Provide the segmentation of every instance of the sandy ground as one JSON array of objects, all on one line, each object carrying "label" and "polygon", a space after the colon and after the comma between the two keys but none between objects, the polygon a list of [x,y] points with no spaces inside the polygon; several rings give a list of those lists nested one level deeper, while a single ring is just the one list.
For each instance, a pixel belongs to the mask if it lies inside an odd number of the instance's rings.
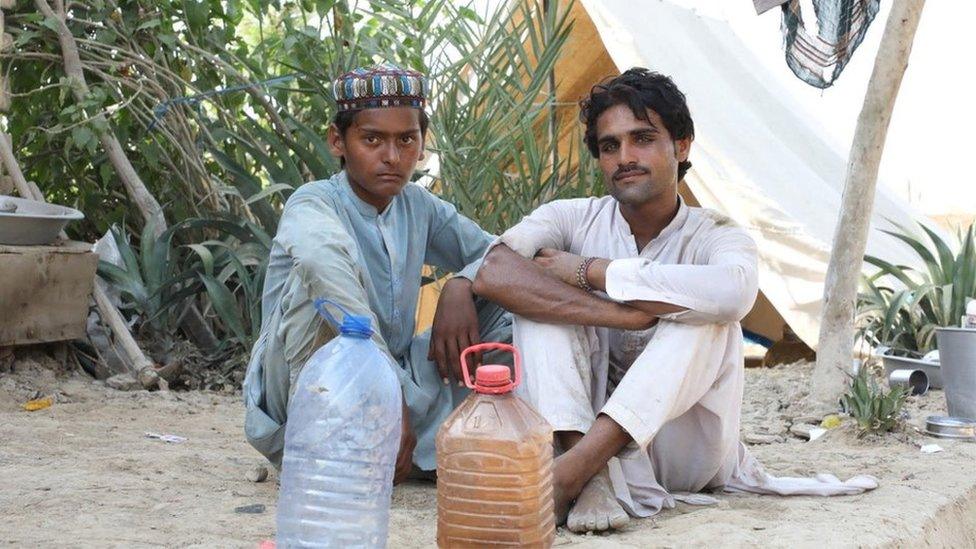
[{"label": "sandy ground", "polygon": [[[22,359],[0,379],[0,544],[28,547],[79,546],[255,547],[260,540],[274,537],[275,481],[253,483],[245,479],[247,471],[263,461],[242,439],[243,410],[240,395],[195,392],[121,392],[110,389],[79,372],[60,372],[30,359]],[[784,441],[752,448],[771,473],[797,476],[829,471],[843,478],[865,472],[880,478],[880,489],[860,496],[829,498],[720,495],[719,506],[697,507],[683,505],[609,535],[579,536],[560,530],[556,544],[589,547],[726,546],[826,547],[898,545],[976,547],[976,444],[931,439],[912,432],[871,440],[858,439],[842,427],[811,443],[787,435],[809,374],[809,364],[748,372],[742,434],[781,434]],[[395,489],[389,547],[432,547],[436,536],[435,485],[416,483]],[[912,424],[922,424],[926,415],[943,411],[944,396],[938,390],[911,402]],[[44,411],[26,412],[21,407],[29,398],[52,395],[56,402]],[[171,443],[144,437],[147,432],[185,436],[185,442]],[[944,452],[921,454],[918,443],[939,443]]]}]

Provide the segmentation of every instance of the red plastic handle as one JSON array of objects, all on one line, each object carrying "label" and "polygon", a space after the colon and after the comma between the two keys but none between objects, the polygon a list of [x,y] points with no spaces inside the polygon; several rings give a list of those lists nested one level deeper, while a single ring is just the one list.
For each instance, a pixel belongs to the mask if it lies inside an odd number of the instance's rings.
[{"label": "red plastic handle", "polygon": [[475,387],[471,380],[466,361],[467,356],[471,353],[481,352],[492,350],[508,351],[514,356],[513,367],[515,375],[514,381],[504,386],[490,388],[490,393],[502,393],[511,391],[521,383],[522,374],[520,354],[515,347],[509,344],[493,342],[487,342],[474,345],[468,347],[461,353],[460,360],[461,369],[464,377],[465,385],[470,389],[474,389]]}]

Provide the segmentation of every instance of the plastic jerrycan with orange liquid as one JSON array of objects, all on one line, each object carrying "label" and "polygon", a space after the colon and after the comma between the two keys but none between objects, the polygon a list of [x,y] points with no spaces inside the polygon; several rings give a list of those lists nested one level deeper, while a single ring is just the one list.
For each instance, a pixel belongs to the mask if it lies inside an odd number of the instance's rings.
[{"label": "plastic jerrycan with orange liquid", "polygon": [[[436,436],[438,521],[437,542],[439,547],[474,547],[485,546],[550,547],[554,541],[555,525],[552,479],[553,450],[551,426],[532,407],[512,393],[522,377],[520,356],[514,346],[498,343],[483,343],[466,348],[460,357],[465,383],[473,391],[445,421]],[[474,383],[470,379],[466,359],[469,354],[490,350],[508,351],[514,355],[514,382],[508,365],[481,365],[476,369]]]}]

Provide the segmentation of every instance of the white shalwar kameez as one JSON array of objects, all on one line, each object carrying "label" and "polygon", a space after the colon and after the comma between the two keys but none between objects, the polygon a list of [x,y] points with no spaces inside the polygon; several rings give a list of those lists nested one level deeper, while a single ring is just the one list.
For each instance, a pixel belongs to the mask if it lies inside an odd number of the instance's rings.
[{"label": "white shalwar kameez", "polygon": [[709,496],[691,495],[706,489],[787,495],[834,495],[859,493],[877,487],[875,478],[860,475],[845,482],[827,474],[812,478],[779,478],[767,475],[738,438],[744,376],[740,319],[750,310],[757,293],[757,249],[748,233],[717,212],[681,204],[674,220],[640,251],[615,199],[608,197],[562,200],[543,205],[505,233],[495,243],[503,243],[522,256],[531,259],[540,248],[553,248],[579,255],[611,259],[606,275],[606,296],[617,301],[637,300],[667,302],[688,310],[662,316],[656,326],[646,331],[615,330],[601,327],[546,324],[515,317],[513,339],[523,356],[524,380],[519,392],[559,431],[587,432],[599,413],[609,415],[631,435],[633,442],[609,463],[616,498],[632,516],[650,516],[680,500],[701,503],[715,502]]}]

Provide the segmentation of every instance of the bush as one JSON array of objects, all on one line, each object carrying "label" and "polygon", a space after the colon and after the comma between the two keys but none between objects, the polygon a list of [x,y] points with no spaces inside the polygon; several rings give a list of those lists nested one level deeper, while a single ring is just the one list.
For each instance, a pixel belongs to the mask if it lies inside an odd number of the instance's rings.
[{"label": "bush", "polygon": [[[61,74],[58,40],[32,7],[22,3],[6,19],[18,47],[6,59],[14,92],[31,100],[16,99],[9,117],[17,151],[26,159],[25,171],[54,202],[72,203],[88,213],[86,222],[72,225],[75,239],[91,240],[119,223],[147,253],[132,251],[124,269],[102,266],[101,273],[122,289],[126,306],[140,317],[144,337],[172,338],[185,305],[196,302],[220,339],[238,350],[248,350],[262,323],[260,301],[268,253],[281,208],[293,189],[305,182],[328,177],[339,168],[324,139],[335,108],[330,81],[343,70],[384,60],[426,72],[431,80],[429,148],[439,155],[439,172],[415,174],[490,232],[502,231],[544,201],[603,192],[594,163],[580,143],[578,122],[571,117],[575,138],[569,150],[560,149],[557,109],[550,76],[571,29],[570,3],[516,0],[483,15],[454,0],[372,0],[368,3],[255,1],[246,3],[206,0],[188,3],[80,3],[67,23],[78,44],[93,96],[84,104],[75,103]],[[129,214],[128,198],[90,131],[97,112],[102,114],[173,225],[156,240]]]}]

